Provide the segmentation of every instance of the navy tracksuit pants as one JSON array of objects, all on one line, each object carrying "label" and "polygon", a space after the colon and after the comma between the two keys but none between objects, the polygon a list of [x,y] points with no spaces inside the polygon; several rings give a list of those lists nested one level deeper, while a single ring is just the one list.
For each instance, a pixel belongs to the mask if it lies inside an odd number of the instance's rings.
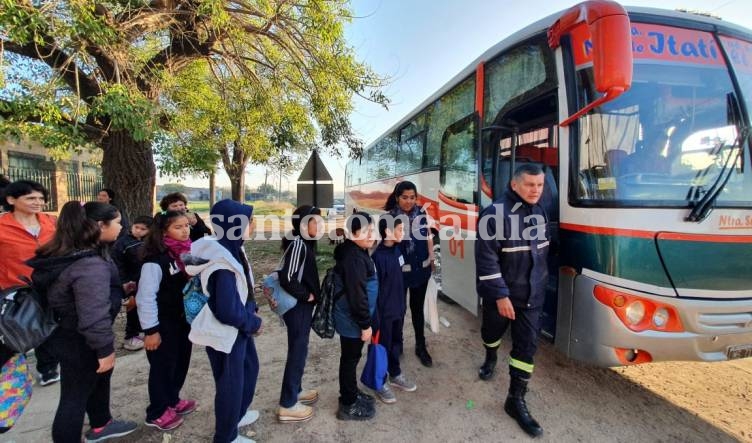
[{"label": "navy tracksuit pants", "polygon": [[314,304],[299,301],[296,305],[285,313],[283,317],[287,329],[288,345],[287,359],[284,372],[280,397],[280,407],[290,408],[298,402],[298,396],[302,389],[302,382],[308,351],[309,340]]},{"label": "navy tracksuit pants", "polygon": [[206,347],[215,382],[216,389],[214,405],[215,413],[215,428],[214,443],[231,443],[237,436],[238,432],[237,425],[252,403],[259,371],[259,362],[253,338],[239,333],[231,351],[229,354],[218,351],[210,347]]},{"label": "navy tracksuit pants", "polygon": [[379,327],[379,343],[386,348],[388,360],[388,374],[392,377],[396,377],[401,374],[400,361],[399,359],[402,347],[403,339],[403,331],[404,317],[381,319]]},{"label": "navy tracksuit pants", "polygon": [[179,394],[185,382],[191,359],[192,344],[188,338],[190,327],[184,318],[160,319],[160,328],[161,344],[155,351],[146,351],[146,355],[150,365],[148,384],[149,399],[150,403],[146,410],[146,420],[154,420],[160,417],[168,407],[174,407],[180,400]]}]

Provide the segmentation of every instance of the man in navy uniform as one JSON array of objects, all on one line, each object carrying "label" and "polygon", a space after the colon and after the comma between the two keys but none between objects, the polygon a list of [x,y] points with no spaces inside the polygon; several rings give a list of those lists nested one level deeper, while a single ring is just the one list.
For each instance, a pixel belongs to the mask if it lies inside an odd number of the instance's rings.
[{"label": "man in navy uniform", "polygon": [[505,194],[480,213],[475,251],[477,291],[482,300],[482,321],[481,334],[486,352],[486,359],[479,371],[479,377],[484,380],[492,378],[497,360],[497,353],[503,334],[511,325],[512,347],[509,358],[510,388],[504,407],[507,414],[514,418],[524,431],[534,437],[542,434],[543,430],[529,412],[524,398],[534,366],[533,358],[536,351],[540,317],[544,301],[547,276],[547,257],[549,243],[546,230],[546,213],[539,203],[543,191],[544,173],[538,165],[524,164],[517,168]]}]

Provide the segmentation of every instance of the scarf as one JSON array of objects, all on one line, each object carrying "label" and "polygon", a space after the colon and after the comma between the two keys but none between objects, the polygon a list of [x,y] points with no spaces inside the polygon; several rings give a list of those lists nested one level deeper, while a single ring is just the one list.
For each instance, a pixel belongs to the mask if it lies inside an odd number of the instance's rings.
[{"label": "scarf", "polygon": [[185,272],[185,265],[180,255],[186,254],[190,254],[191,246],[191,241],[189,240],[182,241],[174,239],[170,237],[164,237],[163,242],[164,245],[167,249],[170,256],[176,263],[181,270]]}]

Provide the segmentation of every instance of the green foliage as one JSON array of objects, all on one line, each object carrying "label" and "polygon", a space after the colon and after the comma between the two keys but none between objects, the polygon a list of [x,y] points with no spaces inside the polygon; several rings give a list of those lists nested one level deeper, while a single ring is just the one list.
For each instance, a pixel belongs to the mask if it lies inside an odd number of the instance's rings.
[{"label": "green foliage", "polygon": [[151,139],[157,128],[154,104],[143,96],[140,92],[133,90],[122,84],[114,84],[105,86],[105,91],[93,100],[90,115],[97,118],[108,118],[111,124],[111,129],[118,130],[125,130],[132,134],[134,140],[139,141]]}]

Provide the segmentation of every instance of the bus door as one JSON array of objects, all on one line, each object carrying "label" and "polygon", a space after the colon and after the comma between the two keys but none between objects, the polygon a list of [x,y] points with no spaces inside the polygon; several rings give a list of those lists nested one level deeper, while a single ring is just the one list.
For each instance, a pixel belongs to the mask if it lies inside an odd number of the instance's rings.
[{"label": "bus door", "polygon": [[476,229],[478,208],[477,203],[477,141],[478,121],[477,114],[473,113],[450,125],[443,134],[441,145],[439,201],[441,276],[441,291],[447,296],[475,315],[478,315],[478,300],[475,290],[474,241],[468,241]]},{"label": "bus door", "polygon": [[527,101],[522,105],[508,111],[492,126],[483,131],[483,145],[481,151],[481,203],[484,207],[501,197],[507,190],[515,169],[522,164],[538,164],[545,172],[544,190],[540,202],[546,213],[551,246],[549,250],[548,263],[549,277],[541,324],[542,333],[551,339],[555,336],[559,263],[558,257],[559,185],[557,100],[555,94],[548,94]]}]

